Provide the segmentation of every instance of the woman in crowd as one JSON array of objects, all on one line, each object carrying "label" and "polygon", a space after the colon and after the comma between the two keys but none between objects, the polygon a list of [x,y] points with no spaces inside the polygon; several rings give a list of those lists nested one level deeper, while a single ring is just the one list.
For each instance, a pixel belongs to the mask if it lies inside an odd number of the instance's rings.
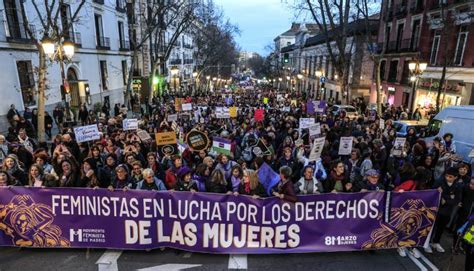
[{"label": "woman in crowd", "polygon": [[34,164],[30,167],[29,171],[28,176],[29,187],[58,187],[58,179],[53,175],[44,172],[42,166],[38,164]]},{"label": "woman in crowd", "polygon": [[240,184],[239,185],[238,192],[234,192],[234,194],[239,195],[237,194],[252,196],[255,198],[259,198],[266,197],[267,195],[263,186],[259,181],[256,171],[247,169],[243,171],[243,177]]},{"label": "woman in crowd", "polygon": [[84,160],[81,167],[80,182],[80,186],[83,187],[96,188],[103,187],[107,187],[107,185],[102,184],[101,181],[98,176],[98,170],[96,162],[96,159],[89,157]]},{"label": "woman in crowd", "polygon": [[179,191],[185,191],[196,192],[198,189],[196,182],[192,179],[192,174],[193,174],[192,170],[188,167],[187,166],[183,166],[178,172],[178,180],[175,185],[174,190]]},{"label": "woman in crowd", "polygon": [[202,163],[198,165],[192,178],[195,183],[196,183],[197,189],[200,192],[206,192],[206,183],[208,179],[210,174],[210,170],[208,166],[206,164]]},{"label": "woman in crowd", "polygon": [[115,172],[115,177],[110,184],[108,188],[109,190],[118,189],[122,189],[135,188],[133,185],[133,180],[130,178],[128,169],[127,165],[123,164],[121,164],[116,167]]},{"label": "woman in crowd", "polygon": [[74,162],[73,164],[70,159],[66,159],[62,161],[61,160],[60,167],[62,172],[59,176],[59,186],[62,187],[80,187],[81,185],[80,181],[79,172]]},{"label": "woman in crowd", "polygon": [[231,193],[232,191],[232,183],[227,181],[222,170],[216,168],[211,174],[206,184],[206,190],[207,192],[224,194],[227,193]]},{"label": "woman in crowd", "polygon": [[14,186],[18,186],[22,184],[20,184],[8,174],[8,172],[4,170],[0,170],[0,187]]},{"label": "woman in crowd", "polygon": [[328,178],[325,182],[325,191],[330,192],[351,192],[352,190],[352,183],[348,181],[345,170],[345,166],[343,162],[341,161],[335,161],[337,162],[333,162],[333,165],[330,173]]},{"label": "woman in crowd", "polygon": [[217,157],[217,161],[218,163],[216,167],[216,169],[221,170],[223,173],[226,180],[229,180],[232,174],[232,169],[237,163],[234,161],[228,160],[230,159],[226,156],[228,155],[220,154]]},{"label": "woman in crowd", "polygon": [[35,155],[35,163],[41,166],[43,170],[45,173],[50,174],[54,172],[53,166],[47,162],[49,160],[47,155],[43,153],[38,153],[40,154]]},{"label": "woman in crowd", "polygon": [[280,168],[279,173],[280,171],[280,179],[276,186],[274,187],[272,192],[273,196],[277,197],[283,200],[290,202],[295,202],[297,201],[297,197],[293,187],[293,182],[291,182],[292,170],[292,169],[286,166]]},{"label": "woman in crowd", "polygon": [[159,191],[165,191],[167,190],[165,185],[163,181],[154,176],[154,171],[149,168],[145,168],[142,173],[144,179],[137,183],[136,188],[138,190]]},{"label": "woman in crowd", "polygon": [[28,183],[27,174],[23,169],[20,164],[16,156],[12,154],[10,154],[4,159],[2,169],[7,172],[11,177],[19,183],[23,185],[27,185]]},{"label": "woman in crowd", "polygon": [[233,166],[231,170],[231,176],[229,181],[231,182],[232,186],[232,191],[234,192],[238,192],[239,186],[242,181],[243,175],[243,170],[239,164],[237,164]]}]

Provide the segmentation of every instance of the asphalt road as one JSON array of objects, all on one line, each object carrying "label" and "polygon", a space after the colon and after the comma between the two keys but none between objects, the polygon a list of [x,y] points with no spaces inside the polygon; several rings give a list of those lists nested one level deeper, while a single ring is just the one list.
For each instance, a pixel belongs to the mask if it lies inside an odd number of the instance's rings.
[{"label": "asphalt road", "polygon": [[[451,257],[449,246],[451,241],[448,235],[442,242],[447,252],[442,253],[427,254],[422,251],[426,259],[413,260],[409,257],[401,258],[395,250],[382,250],[370,252],[366,251],[335,253],[288,254],[278,255],[217,255],[193,253],[171,249],[146,251],[118,251],[93,249],[89,250],[81,249],[50,249],[0,248],[0,271],[13,270],[33,270],[37,271],[44,270],[84,270],[105,271],[122,270],[159,271],[188,270],[192,271],[203,270],[223,270],[236,269],[259,270],[289,270],[293,271],[300,270],[323,270],[327,271],[338,270],[360,271],[375,270],[391,271],[406,270],[434,270],[463,271],[464,254]],[[417,266],[416,262],[422,265]]]}]

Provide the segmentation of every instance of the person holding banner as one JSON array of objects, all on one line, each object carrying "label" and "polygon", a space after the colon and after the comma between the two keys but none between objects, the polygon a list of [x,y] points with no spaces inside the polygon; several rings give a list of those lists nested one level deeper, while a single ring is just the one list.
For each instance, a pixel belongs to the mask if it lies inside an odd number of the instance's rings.
[{"label": "person holding banner", "polygon": [[314,176],[313,171],[313,167],[308,165],[303,170],[303,177],[301,177],[295,185],[295,192],[298,194],[304,195],[311,194],[320,194],[324,192],[323,186],[321,182],[317,180]]},{"label": "person holding banner", "polygon": [[30,167],[28,175],[28,186],[33,187],[58,187],[58,182],[57,178],[53,175],[45,173],[44,173],[43,169],[40,165],[36,164],[34,164]]},{"label": "person holding banner", "polygon": [[116,176],[115,178],[108,187],[108,189],[112,191],[115,189],[123,189],[125,190],[129,188],[134,188],[132,179],[129,177],[128,168],[125,164],[121,164],[116,167],[115,173],[116,171]]},{"label": "person holding banner", "polygon": [[291,183],[292,170],[289,166],[284,166],[279,169],[280,175],[280,180],[277,184],[272,190],[272,195],[281,199],[289,202],[293,202],[293,203],[297,201],[297,197],[295,192],[294,189],[292,181]]},{"label": "person holding banner", "polygon": [[3,162],[2,170],[6,171],[11,177],[19,183],[25,186],[28,182],[27,175],[21,166],[16,155],[12,154],[9,154]]},{"label": "person holding banner", "polygon": [[232,186],[231,182],[226,180],[223,171],[216,168],[211,174],[210,178],[209,179],[206,184],[206,191],[212,193],[228,194],[232,193]]},{"label": "person holding banner", "polygon": [[154,173],[152,169],[148,168],[147,168],[142,171],[143,178],[144,179],[139,182],[138,182],[135,189],[137,190],[158,191],[165,191],[167,190],[165,185],[162,180],[161,180],[154,176]]},{"label": "person holding banner", "polygon": [[353,188],[353,184],[352,183],[348,181],[348,177],[345,170],[345,166],[343,162],[339,160],[334,162],[333,163],[328,179],[325,182],[325,191],[334,193],[341,192],[351,192]]},{"label": "person holding banner", "polygon": [[177,191],[182,191],[195,192],[199,191],[196,183],[192,178],[193,173],[191,169],[186,166],[182,166],[178,172],[178,179],[173,189]]},{"label": "person holding banner", "polygon": [[229,159],[227,155],[220,153],[217,157],[218,164],[217,164],[215,169],[220,170],[222,171],[224,175],[226,180],[230,180],[230,178],[232,174],[232,168],[237,164],[236,162]]},{"label": "person holding banner", "polygon": [[206,183],[209,177],[210,173],[210,168],[204,163],[202,163],[198,165],[192,178],[192,180],[196,183],[197,189],[200,192],[206,192]]},{"label": "person holding banner", "polygon": [[59,186],[62,187],[80,187],[80,181],[78,173],[79,173],[75,163],[68,159],[66,159],[62,161],[59,165],[62,171],[62,172],[59,176]]},{"label": "person holding banner", "polygon": [[248,169],[243,171],[243,178],[242,178],[238,188],[238,192],[234,192],[234,194],[239,195],[237,194],[252,196],[255,198],[262,198],[267,196],[265,189],[261,183],[259,181],[258,177],[257,172],[253,170]]},{"label": "person holding banner", "polygon": [[80,178],[80,186],[82,186],[92,188],[97,188],[102,187],[104,188],[108,186],[108,184],[102,184],[102,180],[100,180],[98,176],[99,174],[99,170],[97,166],[96,161],[94,158],[90,157],[84,160],[81,167]]},{"label": "person holding banner", "polygon": [[165,180],[165,184],[168,189],[172,189],[175,185],[177,181],[178,175],[177,177],[178,172],[182,166],[182,161],[180,156],[178,155],[173,155],[170,159],[172,163],[170,168],[166,171]]}]

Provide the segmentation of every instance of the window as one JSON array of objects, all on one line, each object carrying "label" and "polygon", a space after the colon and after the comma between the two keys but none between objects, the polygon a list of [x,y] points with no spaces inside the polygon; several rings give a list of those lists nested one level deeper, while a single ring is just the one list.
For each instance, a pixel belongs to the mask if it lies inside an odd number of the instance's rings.
[{"label": "window", "polygon": [[461,25],[459,29],[459,33],[458,33],[456,49],[455,53],[454,64],[457,65],[462,65],[465,46],[466,44],[468,33],[467,26],[465,25]]},{"label": "window", "polygon": [[66,4],[61,4],[60,9],[61,23],[64,34],[64,38],[68,40],[72,40],[73,42],[74,36],[73,27],[71,24],[71,17],[70,6]]},{"label": "window", "polygon": [[440,39],[440,35],[438,31],[435,31],[433,40],[432,45],[431,53],[430,58],[430,64],[435,65],[437,60],[437,55],[439,47]]},{"label": "window", "polygon": [[123,83],[126,87],[127,84],[128,76],[128,65],[126,60],[124,60],[121,62],[122,68],[123,79]]},{"label": "window", "polygon": [[20,87],[23,99],[24,106],[31,106],[36,104],[35,97],[35,88],[34,75],[31,61],[17,61],[17,70],[19,79]]},{"label": "window", "polygon": [[388,81],[391,82],[396,82],[397,80],[398,60],[392,60],[390,63],[390,67],[388,77]]},{"label": "window", "polygon": [[107,62],[105,61],[100,61],[101,80],[102,85],[102,89],[104,90],[108,90],[107,78],[108,78],[107,66]]},{"label": "window", "polygon": [[412,33],[410,48],[412,50],[416,50],[418,47],[420,35],[421,25],[421,20],[416,20],[413,22]]},{"label": "window", "polygon": [[403,37],[403,31],[404,25],[405,24],[401,23],[397,25],[397,33],[396,48],[398,51],[401,47],[401,45]]},{"label": "window", "polygon": [[97,14],[95,14],[94,17],[95,21],[95,25],[96,37],[97,46],[104,46],[103,35],[103,30],[102,19],[101,15]]},{"label": "window", "polygon": [[389,43],[390,39],[391,27],[390,25],[387,25],[385,29],[385,51],[388,51],[389,49]]},{"label": "window", "polygon": [[382,60],[380,63],[380,75],[381,81],[384,81],[385,79],[386,64],[386,60]]},{"label": "window", "polygon": [[122,49],[127,48],[125,47],[124,32],[124,27],[123,22],[119,21],[118,24],[119,43],[119,48]]},{"label": "window", "polygon": [[409,81],[410,77],[409,62],[409,60],[407,59],[405,59],[403,67],[402,76],[402,83],[407,84],[409,84],[410,80]]}]

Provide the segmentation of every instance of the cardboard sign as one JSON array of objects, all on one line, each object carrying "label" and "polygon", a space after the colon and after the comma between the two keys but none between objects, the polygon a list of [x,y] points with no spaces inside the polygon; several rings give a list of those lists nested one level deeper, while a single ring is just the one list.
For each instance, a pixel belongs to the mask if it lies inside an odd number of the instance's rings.
[{"label": "cardboard sign", "polygon": [[340,142],[338,154],[341,155],[348,155],[351,153],[352,149],[353,141],[353,137],[341,137],[340,140]]},{"label": "cardboard sign", "polygon": [[315,119],[313,118],[300,118],[299,121],[299,129],[304,129],[309,128],[309,127],[314,125],[315,123]]},{"label": "cardboard sign", "polygon": [[206,134],[200,131],[196,130],[191,130],[191,131],[187,133],[185,140],[185,141],[190,148],[195,151],[200,151],[205,150],[208,148],[209,144],[209,139]]},{"label": "cardboard sign", "polygon": [[326,109],[327,105],[325,100],[317,100],[313,102],[314,111],[317,113],[324,113],[324,112]]},{"label": "cardboard sign", "polygon": [[74,132],[76,140],[78,143],[96,140],[100,140],[100,135],[97,124],[92,124],[94,125],[89,125],[85,126],[77,127],[74,128]]},{"label": "cardboard sign", "polygon": [[309,127],[309,135],[310,137],[321,134],[321,128],[320,123],[317,123]]},{"label": "cardboard sign", "polygon": [[231,118],[237,118],[238,114],[238,107],[230,107],[229,110],[229,114]]},{"label": "cardboard sign", "polygon": [[382,130],[386,129],[385,128],[385,120],[383,119],[379,119],[379,128]]},{"label": "cardboard sign", "polygon": [[183,98],[175,98],[174,103],[175,109],[177,112],[181,111],[181,105],[183,104],[184,100]]},{"label": "cardboard sign", "polygon": [[265,143],[260,139],[257,143],[252,149],[252,152],[258,157],[262,157],[266,155],[271,155],[271,151]]},{"label": "cardboard sign", "polygon": [[263,121],[264,119],[264,110],[262,109],[256,109],[255,112],[254,117],[255,121]]},{"label": "cardboard sign", "polygon": [[293,106],[297,106],[297,100],[291,100],[291,105]]},{"label": "cardboard sign", "polygon": [[402,155],[404,146],[405,146],[406,142],[406,138],[398,137],[395,140],[394,144],[392,148],[392,153],[394,156],[398,156]]},{"label": "cardboard sign", "polygon": [[177,121],[178,119],[178,115],[176,114],[170,114],[172,115],[168,115],[167,120],[169,122]]},{"label": "cardboard sign", "polygon": [[159,146],[171,144],[176,144],[177,142],[176,133],[174,132],[165,132],[161,133],[157,133],[155,134],[156,144]]},{"label": "cardboard sign", "polygon": [[158,146],[158,152],[163,155],[171,155],[178,154],[179,152],[178,145],[176,144],[168,144],[170,145],[166,145]]},{"label": "cardboard sign", "polygon": [[230,118],[230,115],[229,108],[225,107],[216,107],[216,114],[215,112],[216,118],[221,118],[225,119]]},{"label": "cardboard sign", "polygon": [[185,103],[180,106],[182,106],[182,110],[185,111],[190,111],[194,108],[193,107],[191,103]]},{"label": "cardboard sign", "polygon": [[320,137],[322,138],[317,138],[314,140],[313,147],[311,150],[309,157],[309,162],[318,160],[321,156],[325,142],[325,137]]},{"label": "cardboard sign", "polygon": [[148,132],[144,130],[141,130],[137,132],[138,137],[140,138],[142,142],[151,140],[152,139]]},{"label": "cardboard sign", "polygon": [[133,130],[137,130],[138,128],[138,120],[136,119],[124,119],[122,123],[123,125],[123,129],[124,131]]}]

